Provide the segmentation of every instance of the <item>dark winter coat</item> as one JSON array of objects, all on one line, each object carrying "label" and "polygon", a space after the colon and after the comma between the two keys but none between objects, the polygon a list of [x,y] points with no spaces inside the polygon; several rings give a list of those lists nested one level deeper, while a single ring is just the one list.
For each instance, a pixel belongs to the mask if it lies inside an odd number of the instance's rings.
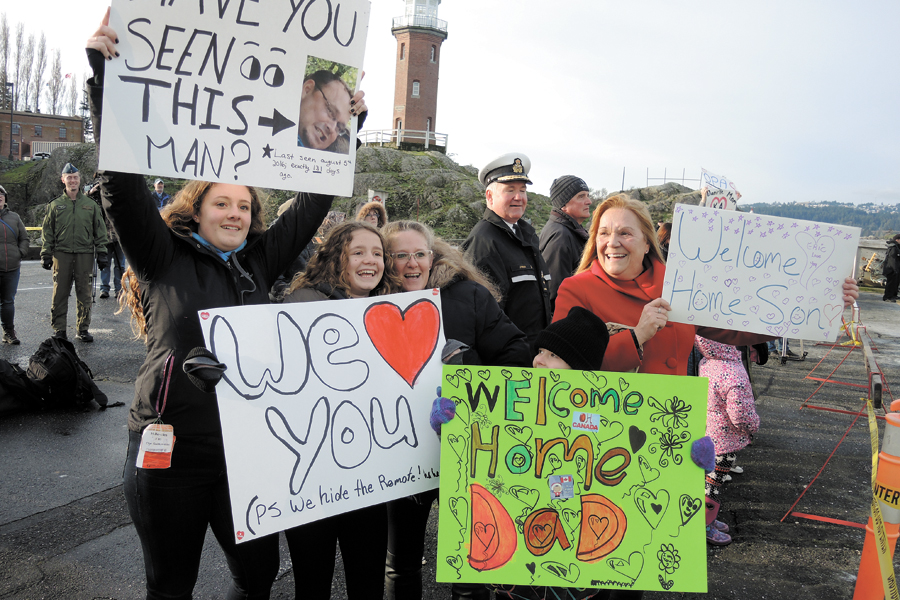
[{"label": "dark winter coat", "polygon": [[898,273],[900,273],[900,244],[895,240],[891,240],[887,242],[887,249],[883,266],[883,274],[886,276]]},{"label": "dark winter coat", "polygon": [[349,299],[349,296],[340,289],[332,286],[326,283],[320,283],[310,287],[304,287],[298,288],[292,292],[284,295],[283,303],[306,302],[345,299]]},{"label": "dark winter coat", "polygon": [[[204,393],[192,384],[182,369],[182,363],[190,349],[205,345],[198,312],[212,308],[269,303],[268,291],[276,279],[306,246],[331,206],[333,196],[302,193],[274,226],[263,233],[249,235],[244,248],[231,254],[227,262],[192,238],[174,232],[164,222],[142,176],[104,171],[99,174],[104,206],[120,237],[121,246],[138,279],[143,312],[147,325],[147,355],[137,377],[135,395],[128,421],[129,430],[140,431],[155,419],[164,368],[168,357],[172,356],[174,366],[162,421],[173,426],[176,439],[207,438],[222,439],[216,394]],[[91,85],[92,112],[95,116],[95,133],[98,129],[101,88]]]},{"label": "dark winter coat", "polygon": [[472,349],[463,354],[462,363],[469,365],[511,366],[531,367],[534,355],[524,335],[505,314],[490,293],[484,286],[469,280],[454,280],[440,289],[445,340],[453,339],[464,343]]},{"label": "dark winter coat", "polygon": [[478,222],[462,245],[462,249],[470,260],[496,284],[501,294],[500,306],[510,319],[527,337],[529,344],[533,343],[538,335],[550,322],[551,313],[549,284],[550,275],[539,251],[539,240],[533,228],[524,219],[517,222],[518,234],[514,234],[507,224],[491,210],[486,209],[482,220]]},{"label": "dark winter coat", "polygon": [[0,212],[0,218],[5,224],[0,223],[0,266],[1,272],[10,272],[19,269],[21,260],[27,255],[30,246],[26,228],[18,215],[7,208],[3,208]]},{"label": "dark winter coat", "polygon": [[540,249],[542,257],[548,267],[551,278],[549,285],[550,289],[551,307],[555,304],[559,286],[565,278],[573,275],[581,259],[582,252],[589,235],[583,226],[573,218],[559,209],[554,208],[540,235]]}]

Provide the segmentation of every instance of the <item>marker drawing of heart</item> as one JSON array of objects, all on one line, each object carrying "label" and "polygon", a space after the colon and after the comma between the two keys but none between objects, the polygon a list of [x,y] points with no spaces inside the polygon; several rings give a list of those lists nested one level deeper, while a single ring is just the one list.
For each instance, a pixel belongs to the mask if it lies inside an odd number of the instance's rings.
[{"label": "marker drawing of heart", "polygon": [[658,527],[669,505],[670,496],[668,491],[664,490],[660,490],[657,494],[653,494],[648,488],[640,488],[635,491],[634,502],[639,511],[654,530]]},{"label": "marker drawing of heart", "polygon": [[208,320],[210,316],[210,313],[206,311],[204,311],[200,313],[200,315],[201,319],[206,320]]},{"label": "marker drawing of heart", "polygon": [[393,370],[404,379],[410,387],[414,387],[417,378],[435,351],[441,326],[440,315],[436,307],[430,300],[422,299],[415,302],[401,312],[398,306],[389,302],[382,302],[371,305],[364,314],[365,329],[375,348]]},{"label": "marker drawing of heart", "polygon": [[826,319],[828,320],[830,324],[839,316],[843,313],[843,305],[838,304],[836,305],[826,304],[823,312]]}]

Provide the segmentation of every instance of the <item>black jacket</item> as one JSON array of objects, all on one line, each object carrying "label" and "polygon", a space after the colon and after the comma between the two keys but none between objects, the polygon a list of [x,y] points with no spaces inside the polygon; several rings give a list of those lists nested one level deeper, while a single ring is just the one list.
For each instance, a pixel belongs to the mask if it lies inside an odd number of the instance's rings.
[{"label": "black jacket", "polygon": [[[174,367],[162,421],[174,426],[174,435],[181,441],[199,438],[222,439],[216,395],[202,392],[191,383],[182,369],[182,363],[190,349],[205,345],[198,312],[210,308],[269,303],[268,291],[277,277],[306,246],[331,206],[333,196],[301,193],[275,225],[262,234],[251,234],[242,250],[234,252],[226,262],[192,238],[175,233],[164,222],[142,176],[104,171],[99,173],[104,208],[119,234],[122,248],[139,281],[142,306],[147,325],[147,355],[137,377],[135,394],[128,421],[129,430],[140,431],[157,417],[156,405],[167,359],[171,354]],[[100,109],[100,86],[91,86],[92,114]]]},{"label": "black jacket", "polygon": [[540,234],[540,251],[551,275],[551,279],[549,284],[551,297],[551,308],[555,303],[558,289],[564,279],[572,275],[579,264],[583,250],[589,235],[582,225],[573,218],[558,209],[554,209]]},{"label": "black jacket", "polygon": [[884,262],[883,263],[883,274],[887,276],[893,274],[900,272],[900,244],[896,241],[892,240],[887,242],[887,248]]},{"label": "black jacket", "polygon": [[466,344],[472,349],[463,353],[462,364],[471,365],[510,366],[531,367],[534,355],[524,335],[505,314],[490,293],[484,286],[469,280],[455,280],[440,289],[445,340],[455,339]]},{"label": "black jacket", "polygon": [[539,332],[549,325],[551,316],[549,284],[550,275],[540,254],[538,238],[533,228],[523,220],[517,221],[518,235],[514,234],[507,224],[490,209],[486,209],[482,220],[476,224],[461,247],[475,265],[489,276],[498,287],[502,296],[500,306],[518,328],[526,334],[529,344],[534,342]]}]

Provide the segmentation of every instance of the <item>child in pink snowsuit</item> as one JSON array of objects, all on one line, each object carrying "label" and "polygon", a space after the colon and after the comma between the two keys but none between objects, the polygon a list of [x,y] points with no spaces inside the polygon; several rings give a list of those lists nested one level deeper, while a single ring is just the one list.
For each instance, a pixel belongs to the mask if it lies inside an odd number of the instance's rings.
[{"label": "child in pink snowsuit", "polygon": [[759,418],[755,410],[755,403],[748,375],[742,363],[740,351],[736,347],[712,341],[697,335],[695,339],[695,346],[703,356],[699,366],[699,376],[709,378],[707,421],[707,434],[713,441],[716,451],[716,466],[713,475],[706,478],[707,496],[718,501],[724,476],[728,474],[735,462],[736,452],[750,444],[751,436],[759,429]]},{"label": "child in pink snowsuit", "polygon": [[751,436],[759,429],[759,418],[755,410],[755,403],[749,379],[741,358],[741,353],[736,347],[712,341],[697,335],[694,344],[703,357],[699,364],[699,376],[709,378],[707,421],[706,433],[713,440],[716,455],[714,471],[706,476],[706,493],[708,510],[712,509],[707,528],[707,541],[714,545],[727,545],[731,540],[728,525],[714,518],[718,512],[722,486],[736,459],[736,452],[750,444]]}]

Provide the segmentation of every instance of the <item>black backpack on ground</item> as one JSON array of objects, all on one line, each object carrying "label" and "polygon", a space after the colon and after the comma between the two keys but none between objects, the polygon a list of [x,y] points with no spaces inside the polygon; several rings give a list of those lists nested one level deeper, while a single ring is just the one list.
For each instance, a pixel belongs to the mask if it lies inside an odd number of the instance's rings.
[{"label": "black backpack on ground", "polygon": [[16,364],[10,363],[4,359],[0,359],[0,416],[5,416],[25,410],[33,409],[39,406],[42,401],[36,389],[24,370]]},{"label": "black backpack on ground", "polygon": [[108,403],[107,397],[94,383],[91,370],[78,356],[72,343],[66,339],[51,337],[42,342],[37,351],[31,356],[26,374],[40,399],[39,408],[43,410],[55,408],[77,408],[83,410],[87,410],[94,399],[104,411]]}]

